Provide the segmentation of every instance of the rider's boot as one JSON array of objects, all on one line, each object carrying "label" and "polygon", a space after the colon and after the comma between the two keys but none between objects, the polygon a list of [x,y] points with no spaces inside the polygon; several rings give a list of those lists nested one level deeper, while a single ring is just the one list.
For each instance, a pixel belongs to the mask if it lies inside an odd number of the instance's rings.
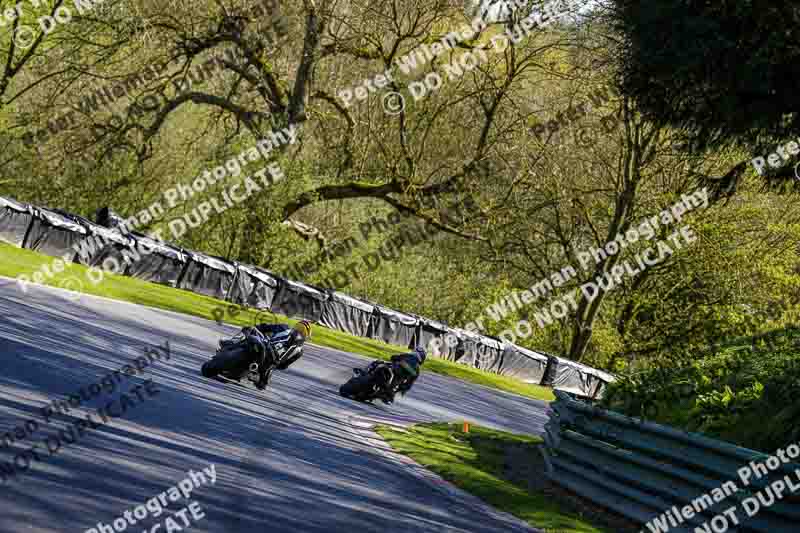
[{"label": "rider's boot", "polygon": [[268,386],[271,376],[273,370],[271,367],[266,369],[263,373],[262,371],[259,380],[255,383],[256,387],[260,390],[264,390]]}]

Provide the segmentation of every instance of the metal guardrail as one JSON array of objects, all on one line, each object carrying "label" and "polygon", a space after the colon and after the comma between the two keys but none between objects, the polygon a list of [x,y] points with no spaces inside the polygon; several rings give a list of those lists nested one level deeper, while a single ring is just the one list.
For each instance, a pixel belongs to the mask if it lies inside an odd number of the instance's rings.
[{"label": "metal guardrail", "polygon": [[[564,392],[555,391],[557,400],[550,405],[550,420],[546,425],[544,452],[549,479],[596,504],[616,512],[641,525],[644,532],[684,532],[787,533],[800,531],[800,491],[792,495],[788,490],[770,506],[761,505],[760,511],[750,517],[741,500],[753,497],[759,492],[777,480],[789,479],[800,489],[800,463],[787,463],[746,486],[736,471],[754,461],[763,463],[770,455],[691,433],[625,416],[577,401]],[[735,505],[735,521],[718,519],[712,525],[712,520]],[[727,486],[727,493],[722,490],[726,482],[733,482]],[[714,496],[709,501],[704,495]]]}]

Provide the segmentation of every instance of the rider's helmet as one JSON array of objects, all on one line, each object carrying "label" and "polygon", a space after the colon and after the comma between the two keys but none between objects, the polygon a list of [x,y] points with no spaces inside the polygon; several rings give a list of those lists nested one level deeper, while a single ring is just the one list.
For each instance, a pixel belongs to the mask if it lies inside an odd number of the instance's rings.
[{"label": "rider's helmet", "polygon": [[414,351],[414,352],[417,356],[420,362],[420,364],[424,364],[425,361],[427,356],[426,350],[422,347],[421,346],[417,346]]},{"label": "rider's helmet", "polygon": [[311,323],[307,320],[302,320],[293,326],[293,330],[303,337],[305,339],[311,338]]}]

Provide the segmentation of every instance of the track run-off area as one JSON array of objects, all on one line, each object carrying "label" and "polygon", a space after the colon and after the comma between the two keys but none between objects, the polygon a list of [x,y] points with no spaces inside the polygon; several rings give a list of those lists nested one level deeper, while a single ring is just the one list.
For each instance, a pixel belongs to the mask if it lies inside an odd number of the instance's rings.
[{"label": "track run-off area", "polygon": [[[351,368],[367,364],[367,358],[312,345],[306,345],[305,355],[286,372],[276,371],[267,390],[200,377],[200,365],[212,356],[219,340],[239,329],[185,315],[85,295],[76,300],[74,293],[33,285],[23,294],[12,279],[0,278],[0,433],[9,436],[0,441],[0,462],[17,469],[0,484],[0,533],[101,533],[98,523],[110,528],[116,518],[132,533],[172,533],[176,531],[241,533],[354,532],[496,532],[535,531],[508,516],[494,511],[393,452],[369,428],[377,423],[405,426],[417,422],[464,420],[505,431],[541,435],[547,419],[546,403],[424,372],[410,393],[390,406],[361,404],[339,397],[337,388],[351,376]],[[157,518],[151,510],[142,520],[120,518],[163,493],[213,464],[216,481],[198,483],[187,497],[161,497],[167,505]],[[137,359],[149,363],[133,375],[118,372],[113,385],[99,386],[104,378],[130,364],[135,369]],[[71,394],[97,389],[73,408],[66,401]],[[45,417],[43,407],[62,400],[61,411]],[[173,516],[192,501],[201,512]]]}]

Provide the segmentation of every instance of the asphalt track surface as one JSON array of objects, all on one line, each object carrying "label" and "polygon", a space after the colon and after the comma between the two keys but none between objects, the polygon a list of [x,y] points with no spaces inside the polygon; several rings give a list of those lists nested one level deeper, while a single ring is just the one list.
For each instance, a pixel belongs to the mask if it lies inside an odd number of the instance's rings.
[{"label": "asphalt track surface", "polygon": [[[287,372],[275,372],[268,391],[200,377],[199,367],[213,352],[219,339],[238,329],[193,317],[89,296],[76,297],[62,290],[33,286],[24,295],[10,279],[0,277],[0,434],[34,419],[40,423],[36,432],[8,446],[0,442],[0,462],[13,462],[14,457],[39,442],[39,459],[0,485],[0,532],[86,532],[100,522],[107,524],[187,477],[187,472],[215,465],[217,482],[197,488],[190,498],[200,504],[205,517],[187,524],[174,518],[181,529],[162,527],[156,532],[370,532],[500,532],[531,531],[482,508],[386,452],[367,427],[376,420],[401,425],[414,422],[469,420],[474,423],[520,433],[542,434],[546,416],[546,404],[425,372],[410,393],[390,406],[369,406],[338,397],[338,386],[350,376],[352,367],[364,365],[369,359],[311,345]],[[153,363],[141,376],[131,377],[109,396],[105,392],[73,410],[46,423],[39,409],[54,399],[63,399],[144,354],[144,346],[163,346],[169,339],[171,358]],[[127,391],[150,377],[159,391],[118,417],[50,456],[43,442]],[[171,503],[159,518],[148,517],[124,530],[143,533],[189,503],[183,499]]]}]

